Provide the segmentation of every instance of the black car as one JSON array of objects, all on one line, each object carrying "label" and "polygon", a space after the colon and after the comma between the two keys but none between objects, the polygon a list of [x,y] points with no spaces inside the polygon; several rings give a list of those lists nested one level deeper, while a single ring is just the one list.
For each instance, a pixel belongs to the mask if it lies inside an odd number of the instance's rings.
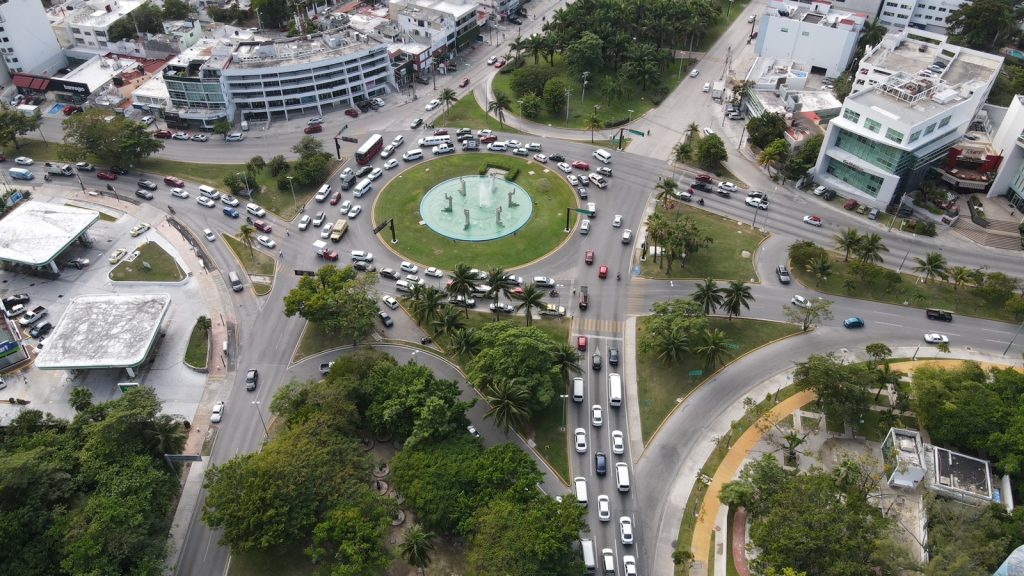
[{"label": "black car", "polygon": [[367,100],[363,100],[355,103],[357,108],[362,112],[366,112],[372,108],[372,104]]},{"label": "black car", "polygon": [[617,366],[619,363],[619,352],[617,347],[608,347],[608,361],[609,365],[613,366]]},{"label": "black car", "polygon": [[508,18],[508,20],[511,24],[516,25],[521,25],[523,21],[516,17],[513,16]]},{"label": "black car", "polygon": [[400,275],[396,271],[390,268],[383,268],[379,272],[380,276],[394,280],[400,280]]},{"label": "black car", "polygon": [[710,190],[710,186],[704,182],[696,181],[691,185],[692,189],[701,191],[706,192]]},{"label": "black car", "polygon": [[373,165],[366,165],[359,169],[356,173],[356,177],[365,177],[373,171]]},{"label": "black car", "polygon": [[152,193],[147,190],[140,189],[135,191],[135,196],[142,199],[148,200],[152,200],[154,197]]},{"label": "black car", "polygon": [[29,333],[32,338],[38,338],[44,336],[50,332],[54,326],[49,322],[45,322],[41,324],[38,324],[31,329]]},{"label": "black car", "polygon": [[348,190],[352,188],[356,182],[356,178],[354,174],[351,174],[345,178],[341,179],[341,186],[342,190]]},{"label": "black car", "polygon": [[423,119],[421,118],[416,118],[415,120],[411,122],[410,127],[410,129],[415,129],[419,127],[423,124]]},{"label": "black car", "polygon": [[600,371],[602,367],[602,357],[599,351],[595,351],[592,357],[592,369],[596,371]]},{"label": "black car", "polygon": [[430,80],[424,77],[421,76],[416,78],[416,82],[424,85],[428,85],[430,84]]},{"label": "black car", "polygon": [[386,328],[389,328],[393,326],[393,321],[387,313],[383,311],[378,311],[378,315],[381,321]]},{"label": "black car", "polygon": [[258,370],[255,369],[247,370],[245,382],[247,391],[252,391],[256,389],[258,381]]},{"label": "black car", "polygon": [[352,264],[353,268],[359,271],[366,272],[371,272],[376,271],[375,266],[369,263],[362,261],[357,261]]},{"label": "black car", "polygon": [[823,200],[830,201],[837,197],[837,193],[833,190],[828,190],[821,195],[823,196],[821,196]]},{"label": "black car", "polygon": [[30,300],[30,296],[25,293],[20,293],[5,298],[4,297],[2,301],[5,307],[9,309],[14,306],[27,304]]},{"label": "black car", "polygon": [[113,166],[108,170],[118,175],[126,175],[128,174],[128,170],[119,166]]},{"label": "black car", "polygon": [[897,216],[901,218],[907,218],[913,215],[913,208],[908,206],[902,206],[897,212]]},{"label": "black car", "polygon": [[607,458],[605,453],[601,452],[597,452],[595,455],[595,468],[597,475],[602,476],[606,475],[607,469]]},{"label": "black car", "polygon": [[559,153],[555,153],[555,154],[550,155],[549,154],[548,159],[553,162],[563,162],[565,161],[565,157]]},{"label": "black car", "polygon": [[158,188],[157,184],[149,180],[144,179],[140,179],[137,183],[139,187],[147,190],[154,191]]}]

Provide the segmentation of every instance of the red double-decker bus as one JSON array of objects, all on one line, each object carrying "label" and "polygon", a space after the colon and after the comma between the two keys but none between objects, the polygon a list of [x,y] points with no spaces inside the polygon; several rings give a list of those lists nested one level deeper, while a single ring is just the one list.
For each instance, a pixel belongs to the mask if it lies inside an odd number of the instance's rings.
[{"label": "red double-decker bus", "polygon": [[379,134],[373,134],[357,151],[355,155],[356,160],[359,165],[366,165],[379,153],[383,146],[383,137]]}]

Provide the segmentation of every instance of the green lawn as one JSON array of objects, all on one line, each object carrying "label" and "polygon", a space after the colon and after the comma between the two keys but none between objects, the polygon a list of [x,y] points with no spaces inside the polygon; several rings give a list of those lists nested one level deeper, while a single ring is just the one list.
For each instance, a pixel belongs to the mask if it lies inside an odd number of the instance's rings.
[{"label": "green lawn", "polygon": [[[544,108],[537,117],[529,120],[539,123],[559,127],[582,129],[596,106],[600,106],[597,117],[603,122],[627,121],[631,117],[638,118],[654,107],[679,84],[681,77],[677,75],[679,68],[679,62],[668,62],[663,70],[660,83],[656,86],[652,84],[643,91],[639,84],[630,83],[623,96],[613,101],[608,101],[596,87],[601,85],[604,74],[592,75],[588,82],[588,89],[583,91],[582,79],[569,71],[560,54],[555,54],[554,67],[573,92],[569,101],[568,120],[564,109],[553,114]],[[493,93],[507,95],[512,103],[510,113],[520,115],[518,97],[510,87],[512,73],[498,73],[492,84]],[[525,56],[526,66],[551,67],[542,57],[536,65],[532,56]],[[682,74],[688,73],[690,61],[685,61],[682,67]]]},{"label": "green lawn", "polygon": [[[990,303],[975,294],[976,290],[969,286],[962,286],[958,289],[948,282],[933,280],[928,283],[922,282],[923,278],[905,272],[901,274],[902,282],[890,290],[882,282],[869,282],[854,276],[855,288],[850,292],[842,286],[851,275],[849,263],[843,262],[842,254],[831,254],[834,266],[832,275],[822,281],[798,266],[792,267],[791,272],[799,282],[820,292],[922,309],[930,307],[948,310],[961,314],[1012,323],[1020,322],[1018,318],[1005,310],[1004,306]],[[900,256],[891,254],[882,255],[890,265]],[[911,268],[917,264],[908,260],[904,268]]]},{"label": "green lawn", "polygon": [[490,129],[506,133],[522,133],[522,132],[505,124],[500,123],[497,119],[490,116],[483,110],[471,94],[467,94],[461,98],[436,120],[434,124],[459,128],[466,127],[476,130],[483,129]]},{"label": "green lawn", "polygon": [[[577,203],[575,196],[563,178],[544,165],[505,155],[479,153],[457,155],[425,162],[403,172],[382,191],[374,206],[374,222],[378,223],[393,217],[399,242],[391,247],[410,261],[449,270],[462,262],[481,268],[519,266],[546,255],[563,241],[567,235],[564,231],[567,207],[575,207]],[[477,176],[481,167],[489,161],[521,168],[515,182],[529,193],[534,202],[532,215],[528,223],[514,235],[496,240],[481,242],[456,241],[436,233],[421,223],[419,208],[421,199],[428,190],[439,182],[463,175]],[[573,211],[571,223],[574,227],[578,215]],[[390,236],[385,230],[381,235]]]},{"label": "green lawn", "polygon": [[[185,279],[185,274],[173,257],[155,242],[148,242],[136,248],[140,254],[134,261],[130,262],[123,261],[116,266],[110,274],[110,278],[115,281],[175,282]],[[149,265],[149,270],[145,267],[144,263]]]},{"label": "green lawn", "polygon": [[192,330],[187,346],[184,359],[188,365],[198,368],[204,368],[207,366],[209,347],[209,334],[208,330],[200,326],[198,318]]},{"label": "green lawn", "polygon": [[350,333],[344,332],[337,334],[327,332],[319,325],[313,322],[309,322],[301,337],[296,353],[292,361],[297,362],[305,358],[327,350],[333,349],[341,346],[353,344],[353,339]]},{"label": "green lawn", "polygon": [[[675,202],[673,210],[667,210],[659,204],[657,211],[671,218],[675,215],[691,217],[703,231],[714,239],[713,243],[691,257],[687,257],[681,266],[678,260],[673,264],[671,277],[665,273],[666,267],[660,265],[649,254],[646,261],[641,263],[641,274],[653,278],[713,278],[723,280],[749,281],[757,276],[753,264],[753,258],[761,242],[767,238],[767,234],[751,229],[749,221],[738,223],[734,220],[692,207],[682,202]],[[749,257],[741,256],[743,251],[749,252]]]},{"label": "green lawn", "polygon": [[[643,440],[646,444],[663,421],[680,401],[704,382],[712,373],[706,373],[696,376],[688,376],[691,371],[703,369],[702,363],[692,355],[679,364],[667,365],[653,353],[638,352],[637,363],[637,379]],[[736,347],[733,351],[733,359],[766,343],[801,332],[799,327],[791,324],[751,319],[735,318],[731,321],[724,318],[709,318],[709,327],[723,330],[729,339]],[[638,339],[643,338],[645,322],[643,318],[638,324]]]},{"label": "green lawn", "polygon": [[254,245],[251,249],[235,237],[227,234],[222,234],[221,236],[233,252],[247,274],[253,275],[273,277],[275,269],[275,261],[273,257],[268,255],[261,251],[255,244],[255,240],[253,241]]}]

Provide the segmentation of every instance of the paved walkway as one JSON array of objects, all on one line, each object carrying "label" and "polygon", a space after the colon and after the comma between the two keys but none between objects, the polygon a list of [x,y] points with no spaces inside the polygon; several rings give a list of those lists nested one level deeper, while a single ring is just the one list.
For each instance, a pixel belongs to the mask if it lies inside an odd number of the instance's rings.
[{"label": "paved walkway", "polygon": [[741,576],[750,576],[750,572],[746,560],[746,528],[747,512],[744,507],[739,507],[733,515],[731,524],[732,534],[732,545],[731,550],[735,571]]}]

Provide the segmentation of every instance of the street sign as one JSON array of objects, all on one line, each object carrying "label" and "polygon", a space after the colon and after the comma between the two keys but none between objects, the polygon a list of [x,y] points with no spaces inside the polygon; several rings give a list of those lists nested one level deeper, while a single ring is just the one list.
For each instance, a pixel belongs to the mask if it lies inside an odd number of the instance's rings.
[{"label": "street sign", "polygon": [[627,129],[625,130],[635,135],[641,136],[645,136],[645,132],[633,129]]},{"label": "street sign", "polygon": [[134,383],[128,382],[130,383],[118,383],[117,386],[119,390],[122,394],[133,388],[137,388],[139,385],[138,383]]},{"label": "street sign", "polygon": [[315,276],[315,272],[313,271],[307,270],[303,270],[295,269],[293,273],[297,276]]},{"label": "street sign", "polygon": [[377,226],[373,229],[373,234],[377,234],[378,233],[385,228],[390,224],[391,220],[390,219],[383,222]]},{"label": "street sign", "polygon": [[358,143],[358,139],[353,137],[346,136],[342,136],[340,140],[351,143]]},{"label": "street sign", "polygon": [[6,356],[15,352],[20,348],[20,344],[16,341],[9,340],[4,342],[0,345],[0,357]]},{"label": "street sign", "polygon": [[583,214],[589,217],[594,217],[595,213],[594,211],[589,210],[581,208],[575,208],[574,211],[578,213]]},{"label": "street sign", "polygon": [[164,456],[167,461],[176,462],[197,462],[202,461],[202,455],[175,454],[165,454]]},{"label": "street sign", "polygon": [[700,377],[704,374],[703,370],[696,369],[698,370],[692,370],[688,372],[688,376],[692,378]]}]

